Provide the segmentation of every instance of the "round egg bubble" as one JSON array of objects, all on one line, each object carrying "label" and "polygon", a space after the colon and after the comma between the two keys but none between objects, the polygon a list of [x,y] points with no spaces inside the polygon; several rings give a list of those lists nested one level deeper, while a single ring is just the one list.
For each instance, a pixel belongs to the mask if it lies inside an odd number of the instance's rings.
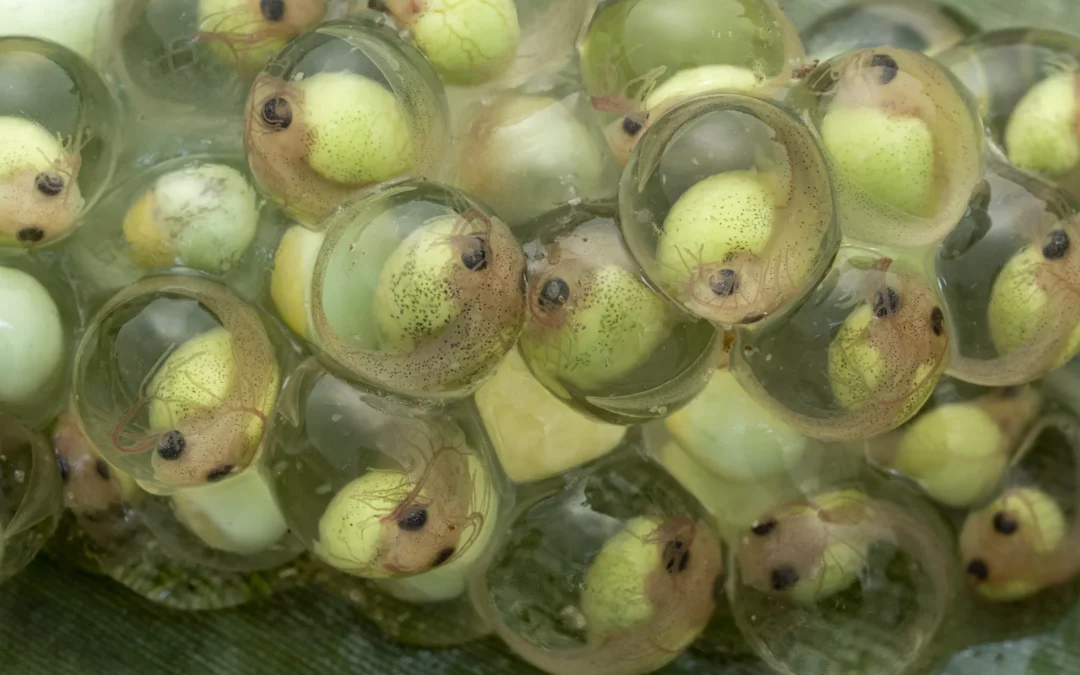
[{"label": "round egg bubble", "polygon": [[432,176],[443,159],[449,138],[447,100],[441,83],[424,56],[390,29],[365,16],[354,20],[327,23],[289,43],[256,78],[246,101],[244,146],[252,172],[262,193],[299,221],[315,228],[351,194],[368,186],[403,176]]},{"label": "round egg bubble", "polygon": [[1074,199],[1080,196],[1080,128],[1078,121],[1077,77],[1080,66],[1080,37],[1066,33],[1035,29],[1005,29],[979,33],[939,55],[939,59],[970,92],[984,120],[990,143],[1019,168],[1040,175],[1070,193]]},{"label": "round egg bubble", "polygon": [[869,477],[821,489],[776,508],[742,532],[736,548],[733,578],[728,587],[730,605],[737,624],[759,656],[778,672],[792,675],[812,671],[824,661],[837,673],[909,673],[932,658],[928,649],[953,608],[961,585],[953,537],[943,519],[926,503],[906,489]]},{"label": "round egg bubble", "polygon": [[0,104],[0,247],[33,247],[57,242],[75,229],[84,213],[93,206],[111,179],[117,160],[120,117],[118,100],[92,66],[75,53],[55,43],[24,37],[1,37],[0,42],[0,87],[6,92]]},{"label": "round egg bubble", "polygon": [[498,531],[498,522],[509,507],[502,474],[492,460],[490,446],[476,416],[468,406],[429,409],[366,393],[333,376],[311,359],[295,371],[285,392],[269,460],[275,494],[290,528],[318,558],[342,572],[369,579],[407,579],[411,584],[386,588],[397,597],[420,602],[451,601],[465,592],[468,574]]},{"label": "round egg bubble", "polygon": [[842,248],[832,269],[803,305],[751,330],[741,329],[731,353],[731,369],[749,394],[796,431],[815,438],[861,440],[892,430],[913,416],[928,398],[948,362],[950,338],[941,304],[931,285],[912,263],[882,257],[871,250],[851,246]]},{"label": "round egg bubble", "polygon": [[619,162],[625,163],[641,132],[673,104],[700,93],[727,91],[769,96],[787,85],[802,63],[803,50],[796,31],[773,0],[727,0],[719,3],[708,0],[622,0],[601,5],[594,13],[578,45],[585,89],[606,125],[605,133]]},{"label": "round egg bubble", "polygon": [[6,415],[0,414],[0,509],[0,581],[8,579],[27,565],[39,551],[56,528],[63,508],[60,473],[47,439],[41,434]]},{"label": "round egg bubble", "polygon": [[618,424],[630,424],[670,414],[693,398],[706,383],[722,352],[722,337],[711,324],[680,312],[644,282],[621,241],[612,205],[590,205],[556,210],[530,224],[531,231],[525,234],[528,259],[527,316],[518,345],[522,357],[537,380],[567,404],[598,419]]},{"label": "round egg bubble", "polygon": [[472,198],[452,188],[421,181],[403,181],[371,190],[350,201],[330,219],[313,267],[309,304],[312,341],[324,359],[343,375],[367,387],[419,399],[461,398],[475,392],[517,340],[525,314],[525,255],[507,226]]},{"label": "round egg bubble", "polygon": [[645,132],[624,173],[619,188],[620,227],[629,249],[651,283],[687,311],[719,325],[751,324],[798,301],[821,279],[839,244],[835,204],[825,159],[810,130],[788,112],[765,100],[732,94],[715,94],[696,98],[674,107]]},{"label": "round egg bubble", "polygon": [[582,469],[564,474],[517,511],[508,531],[473,593],[474,600],[512,652],[536,667],[557,675],[588,671],[606,675],[649,673],[663,666],[692,644],[714,612],[723,567],[719,540],[701,507],[676,482],[630,451],[616,453]]},{"label": "round egg bubble", "polygon": [[984,142],[982,123],[973,101],[958,80],[944,66],[921,54],[892,46],[856,50],[835,57],[819,65],[791,89],[787,101],[820,136],[835,182],[841,227],[845,236],[870,244],[915,248],[939,244],[962,216],[982,174]]},{"label": "round egg bubble", "polygon": [[32,414],[35,407],[40,407],[57,389],[64,379],[62,371],[70,346],[66,334],[69,326],[48,289],[35,276],[19,268],[0,265],[0,344],[5,345],[0,356],[0,409],[8,412]]},{"label": "round egg bubble", "polygon": [[1075,242],[1080,241],[1080,215],[1067,195],[1051,185],[1000,161],[989,162],[985,178],[961,221],[937,251],[934,264],[954,336],[948,373],[960,379],[988,386],[1016,385],[1032,382],[1067,363],[1080,349],[1080,326],[1075,289],[1080,275]]},{"label": "round egg bubble", "polygon": [[74,396],[83,429],[109,462],[136,478],[144,488],[164,493],[237,479],[256,463],[265,442],[280,383],[281,369],[289,364],[290,352],[273,323],[222,285],[203,278],[188,276],[161,276],[145,278],[116,295],[99,310],[77,348],[74,367]]}]

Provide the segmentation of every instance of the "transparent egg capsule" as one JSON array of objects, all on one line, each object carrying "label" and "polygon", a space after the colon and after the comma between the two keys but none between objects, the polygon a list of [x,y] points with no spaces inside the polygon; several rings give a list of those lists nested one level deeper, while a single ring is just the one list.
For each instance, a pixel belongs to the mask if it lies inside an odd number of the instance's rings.
[{"label": "transparent egg capsule", "polygon": [[[474,392],[492,372],[517,339],[525,313],[524,256],[510,229],[464,193],[435,183],[404,181],[372,190],[351,201],[326,222],[327,229],[313,266],[309,295],[298,290],[278,294],[279,308],[285,316],[301,314],[295,307],[310,306],[308,320],[299,327],[309,330],[324,359],[343,375],[371,388],[421,399],[460,398]],[[313,239],[291,241],[295,255],[303,259]],[[278,249],[278,267],[291,256]],[[288,271],[274,270],[285,285]]]},{"label": "transparent egg capsule", "polygon": [[288,349],[274,328],[257,310],[216,282],[193,276],[149,277],[120,292],[101,308],[82,339],[75,354],[73,394],[80,420],[89,438],[109,462],[137,479],[142,487],[155,492],[172,493],[180,489],[241,480],[247,468],[255,464],[265,440],[278,391],[281,367],[289,359]]},{"label": "transparent egg capsule", "polygon": [[619,173],[605,142],[592,121],[589,103],[577,87],[564,86],[543,94],[528,93],[527,89],[505,92],[478,102],[466,113],[455,138],[445,176],[448,183],[465,191],[491,207],[509,226],[516,229],[528,220],[565,204],[615,199]]},{"label": "transparent egg capsule", "polygon": [[1036,178],[1000,162],[992,162],[963,219],[936,252],[935,266],[953,337],[949,373],[959,379],[990,386],[1015,385],[1033,381],[1068,362],[1080,349],[1080,301],[1073,290],[1080,276],[1080,215],[1066,194]]},{"label": "transparent egg capsule", "polygon": [[474,593],[478,606],[489,616],[499,637],[520,657],[540,669],[555,675],[588,672],[600,675],[632,675],[656,671],[688,647],[705,627],[716,606],[713,590],[720,581],[722,564],[720,542],[701,506],[672,479],[657,471],[657,467],[626,449],[596,463],[538,485],[531,502],[519,510]]},{"label": "transparent egg capsule", "polygon": [[732,0],[726,3],[709,0],[618,0],[601,4],[592,16],[578,46],[584,86],[596,110],[608,121],[604,132],[618,160],[625,164],[642,130],[673,104],[698,94],[720,91],[770,95],[787,85],[800,67],[804,53],[796,31],[774,0]]},{"label": "transparent egg capsule", "polygon": [[389,28],[362,17],[354,21],[329,22],[289,43],[256,79],[246,101],[244,145],[251,169],[264,195],[303,223],[321,230],[320,222],[351,194],[364,187],[404,175],[433,175],[443,158],[448,140],[448,108],[441,82],[424,57]]},{"label": "transparent egg capsule", "polygon": [[373,5],[382,7],[409,35],[413,43],[423,53],[447,85],[514,87],[539,71],[565,63],[573,51],[573,41],[584,23],[590,8],[589,3],[575,0],[381,0]]},{"label": "transparent egg capsule", "polygon": [[731,353],[731,368],[748,393],[796,431],[815,438],[861,440],[892,430],[913,416],[929,397],[948,362],[949,342],[945,316],[935,291],[912,263],[879,256],[876,252],[851,246],[842,248],[832,269],[803,305],[751,331],[741,330]]},{"label": "transparent egg capsule", "polygon": [[963,215],[971,197],[982,176],[984,138],[980,116],[965,89],[947,69],[923,54],[892,47],[880,47],[849,52],[824,62],[792,88],[787,100],[820,135],[835,181],[842,232],[853,239],[873,244],[914,248],[939,244]]},{"label": "transparent egg capsule", "polygon": [[0,102],[0,247],[27,247],[55,242],[72,231],[85,211],[93,205],[112,177],[118,152],[119,116],[118,102],[96,71],[78,55],[57,44],[31,38],[11,37],[0,38],[0,88],[5,92]]},{"label": "transparent egg capsule", "polygon": [[564,402],[596,418],[618,424],[631,424],[669,414],[686,403],[704,387],[723,350],[722,337],[710,323],[679,313],[640,278],[639,271],[622,244],[612,205],[572,206],[554,211],[533,223],[526,250],[528,261],[527,317],[517,346],[536,379]]},{"label": "transparent egg capsule", "polygon": [[12,418],[0,413],[0,581],[6,580],[17,573],[33,559],[57,526],[62,508],[60,473],[46,438]]},{"label": "transparent egg capsule", "polygon": [[933,0],[859,0],[848,3],[816,20],[799,33],[809,58],[825,60],[847,51],[883,46],[890,46],[932,55],[938,54],[979,31],[970,19],[951,7]]},{"label": "transparent egg capsule", "polygon": [[628,247],[652,284],[689,312],[720,325],[750,324],[799,300],[822,277],[839,244],[832,189],[824,158],[809,129],[786,111],[767,101],[739,95],[717,94],[688,100],[667,112],[645,133],[622,177],[619,192],[620,225]]},{"label": "transparent egg capsule", "polygon": [[990,603],[1013,603],[1059,593],[1062,586],[1080,575],[1080,520],[1076,515],[1080,499],[1080,424],[1068,413],[1054,413],[1039,420],[1029,433],[1000,491],[990,502],[970,512],[964,521],[959,538],[963,567],[976,597]]},{"label": "transparent egg capsule", "polygon": [[817,491],[778,508],[742,532],[735,556],[734,577],[728,585],[730,605],[740,629],[756,651],[776,672],[792,675],[812,672],[896,674],[916,672],[932,658],[928,648],[947,618],[961,589],[953,537],[944,521],[929,505],[903,489],[876,481],[856,481]]},{"label": "transparent egg capsule", "polygon": [[1007,29],[981,33],[940,54],[939,61],[951,70],[973,95],[991,141],[1019,168],[1040,174],[1069,192],[1076,198],[1080,198],[1080,117],[1078,111],[1077,75],[1080,68],[1080,38],[1072,34],[1036,29]]},{"label": "transparent egg capsule", "polygon": [[954,508],[968,508],[982,505],[1000,489],[1001,481],[1020,452],[1029,429],[1039,415],[1044,403],[1043,397],[1037,389],[1027,386],[988,389],[945,378],[940,383],[924,408],[905,425],[887,434],[865,441],[864,447],[868,461],[882,469],[911,479],[936,502]]},{"label": "transparent egg capsule", "polygon": [[491,459],[488,441],[473,410],[465,405],[429,410],[361,391],[327,372],[312,358],[295,370],[284,392],[269,459],[276,496],[290,528],[318,558],[337,569],[359,577],[403,582],[385,588],[401,597],[437,602],[454,600],[464,593],[469,571],[486,550],[506,509],[504,479]]}]

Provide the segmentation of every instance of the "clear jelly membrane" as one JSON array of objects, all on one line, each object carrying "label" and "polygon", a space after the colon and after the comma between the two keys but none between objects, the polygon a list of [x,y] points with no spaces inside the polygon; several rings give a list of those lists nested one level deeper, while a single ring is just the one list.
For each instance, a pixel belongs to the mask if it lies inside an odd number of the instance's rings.
[{"label": "clear jelly membrane", "polygon": [[38,432],[30,429],[8,416],[0,414],[0,516],[0,580],[5,580],[15,574],[31,561],[56,528],[62,508],[60,477],[47,440]]},{"label": "clear jelly membrane", "polygon": [[54,242],[71,233],[84,213],[91,208],[113,176],[119,144],[119,107],[113,94],[89,63],[60,45],[32,38],[0,37],[0,88],[6,91],[0,104],[0,179],[0,246],[35,246]]}]

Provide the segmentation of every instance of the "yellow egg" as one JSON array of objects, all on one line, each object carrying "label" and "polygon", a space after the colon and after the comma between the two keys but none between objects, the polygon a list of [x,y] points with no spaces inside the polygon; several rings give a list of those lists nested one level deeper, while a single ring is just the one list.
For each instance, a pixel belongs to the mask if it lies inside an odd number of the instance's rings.
[{"label": "yellow egg", "polygon": [[317,257],[325,236],[297,224],[287,230],[282,238],[275,256],[270,282],[271,299],[287,326],[304,339],[310,340],[313,336],[310,322],[311,282]]},{"label": "yellow egg", "polygon": [[1078,130],[1077,71],[1059,73],[1038,83],[1027,92],[1014,109],[1006,127],[1004,139],[1008,156],[1011,162],[1020,168],[1055,176],[1069,172],[1080,163],[1080,128]]}]

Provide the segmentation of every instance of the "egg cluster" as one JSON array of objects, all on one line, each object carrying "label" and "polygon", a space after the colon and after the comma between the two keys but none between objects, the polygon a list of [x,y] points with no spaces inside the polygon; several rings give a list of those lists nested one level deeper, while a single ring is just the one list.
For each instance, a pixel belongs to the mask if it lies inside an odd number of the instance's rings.
[{"label": "egg cluster", "polygon": [[1049,594],[1074,596],[1080,571],[1080,84],[1080,37],[1026,28],[989,32],[931,2],[859,1],[798,31],[772,0],[101,0],[102,14],[80,31],[27,17],[0,28],[0,520],[0,580],[18,572],[41,548],[171,608],[222,609],[301,584],[320,584],[352,602],[393,639],[425,647],[456,646],[494,633],[521,659],[550,674],[632,675],[661,669],[691,648],[721,660],[756,658],[779,673],[917,673],[931,666],[958,616],[994,616],[1019,636]]}]

